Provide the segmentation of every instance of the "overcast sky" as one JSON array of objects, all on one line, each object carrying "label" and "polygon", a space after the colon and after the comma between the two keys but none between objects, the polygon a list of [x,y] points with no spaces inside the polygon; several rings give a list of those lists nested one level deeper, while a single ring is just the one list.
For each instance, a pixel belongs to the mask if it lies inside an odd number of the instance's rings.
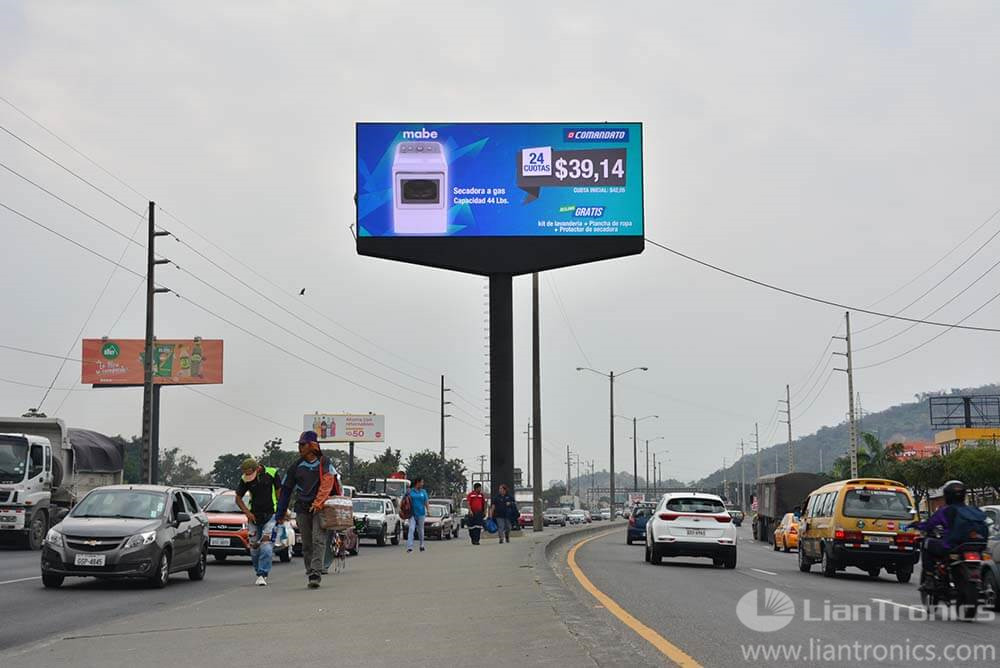
[{"label": "overcast sky", "polygon": [[[259,449],[273,435],[293,441],[305,411],[385,412],[391,444],[407,453],[437,445],[436,384],[445,372],[464,422],[449,421],[447,445],[471,467],[486,452],[484,278],[356,256],[348,227],[354,220],[354,124],[358,121],[640,121],[644,122],[646,237],[762,280],[859,306],[897,311],[936,284],[1000,228],[998,216],[937,266],[894,295],[999,209],[1000,7],[990,2],[699,3],[509,2],[499,3],[429,2],[301,3],[147,3],[0,3],[0,94],[136,189],[127,189],[0,101],[0,124],[137,210],[150,198],[271,281],[264,281],[165,215],[161,224],[251,285],[339,339],[396,369],[377,365],[292,318],[168,238],[159,242],[166,257],[287,328],[395,384],[374,377],[295,339],[172,267],[160,269],[160,283],[314,364],[424,409],[374,394],[304,363],[169,295],[157,298],[157,336],[225,338],[225,385],[201,388],[205,393],[285,426],[278,426],[177,387],[163,392],[161,445],[182,447],[208,468],[220,452]],[[619,370],[646,364],[650,372],[621,379],[617,412],[661,417],[640,424],[640,438],[660,436],[673,477],[698,479],[731,458],[759,420],[766,446],[783,438],[773,410],[791,382],[795,435],[844,420],[847,395],[844,375],[813,369],[832,335],[843,333],[843,312],[735,281],[649,246],[641,256],[544,273],[541,292],[545,481],[563,476],[566,445],[607,468],[607,381],[573,371],[577,365]],[[78,357],[78,334],[113,267],[1,208],[0,344]],[[952,331],[918,351],[855,375],[865,410],[879,410],[931,389],[996,382],[997,334]],[[140,433],[140,390],[90,390],[79,384],[79,363],[68,362],[55,385],[42,408],[72,425],[125,434]],[[0,161],[122,232],[131,235],[139,219],[1,131]],[[127,242],[1,169],[0,201],[116,260]],[[44,390],[10,383],[48,386],[60,361],[0,349],[0,415],[18,415],[39,403]],[[143,295],[128,301],[140,279],[118,269],[83,335],[143,336]],[[530,278],[515,279],[516,459],[523,467],[530,406]],[[927,317],[996,262],[996,240],[905,313]],[[941,331],[920,326],[856,356],[858,367],[891,359]],[[999,281],[992,273],[933,317],[956,322],[995,294]],[[885,323],[855,336],[859,348],[903,330],[906,323]],[[631,469],[630,424],[620,422],[617,470]],[[1000,299],[966,322],[1000,327]],[[132,246],[122,264],[144,272],[143,250]],[[857,330],[879,321],[858,314]]]}]

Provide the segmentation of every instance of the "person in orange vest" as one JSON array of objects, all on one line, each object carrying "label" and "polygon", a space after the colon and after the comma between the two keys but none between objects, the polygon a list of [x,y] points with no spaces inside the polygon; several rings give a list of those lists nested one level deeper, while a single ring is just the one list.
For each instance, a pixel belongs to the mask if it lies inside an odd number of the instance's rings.
[{"label": "person in orange vest", "polygon": [[481,532],[485,515],[486,503],[486,499],[482,492],[482,485],[478,482],[474,484],[473,490],[468,493],[466,499],[469,510],[469,517],[467,521],[468,530],[471,541],[473,545],[479,545]]}]

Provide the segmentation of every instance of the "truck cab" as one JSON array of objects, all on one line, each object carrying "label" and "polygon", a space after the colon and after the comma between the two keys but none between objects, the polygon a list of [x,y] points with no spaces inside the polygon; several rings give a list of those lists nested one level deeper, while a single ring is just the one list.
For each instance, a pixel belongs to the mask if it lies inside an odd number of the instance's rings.
[{"label": "truck cab", "polygon": [[2,433],[0,437],[0,534],[14,532],[33,549],[40,549],[49,525],[49,501],[53,484],[53,468],[52,445],[48,438],[24,433]]}]

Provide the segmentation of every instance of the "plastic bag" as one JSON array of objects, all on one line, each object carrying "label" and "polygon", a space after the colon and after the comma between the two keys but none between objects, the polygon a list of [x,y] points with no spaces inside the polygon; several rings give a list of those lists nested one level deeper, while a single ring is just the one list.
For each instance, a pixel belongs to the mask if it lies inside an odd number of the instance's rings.
[{"label": "plastic bag", "polygon": [[485,530],[490,533],[497,533],[498,530],[498,526],[494,518],[490,517],[485,520],[484,525]]}]

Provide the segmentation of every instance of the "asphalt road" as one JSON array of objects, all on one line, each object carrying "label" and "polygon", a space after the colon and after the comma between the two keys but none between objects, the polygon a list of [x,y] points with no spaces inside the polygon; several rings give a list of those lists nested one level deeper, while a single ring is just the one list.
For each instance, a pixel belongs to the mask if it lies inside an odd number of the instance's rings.
[{"label": "asphalt road", "polygon": [[[582,545],[576,553],[576,562],[593,584],[628,612],[705,666],[786,665],[854,665],[873,662],[881,666],[945,665],[996,666],[1000,657],[1000,617],[972,622],[926,620],[921,611],[915,576],[910,584],[900,584],[884,573],[876,580],[852,568],[832,579],[821,576],[816,565],[809,574],[798,571],[796,553],[773,552],[770,546],[753,541],[748,527],[740,530],[738,567],[734,570],[715,569],[707,559],[667,558],[658,567],[644,562],[642,545],[625,545],[625,528]],[[752,630],[743,624],[737,614],[737,602],[751,590],[776,589],[791,598],[795,611],[786,627],[770,632]],[[949,652],[981,651],[980,660],[945,660],[942,653]],[[800,652],[798,661],[790,654],[744,656],[744,651]],[[630,634],[619,620],[606,613],[608,620]],[[857,658],[853,653],[868,652],[869,659]],[[578,593],[586,599],[591,596],[581,588]]]},{"label": "asphalt road", "polygon": [[[145,611],[157,606],[171,606],[190,601],[204,599],[251,582],[253,578],[249,558],[231,558],[222,564],[209,560],[208,572],[203,582],[191,582],[185,573],[173,573],[169,586],[163,589],[151,589],[138,582],[101,581],[90,578],[68,578],[61,589],[46,590],[40,582],[39,551],[3,549],[0,553],[0,645],[0,651],[23,645],[36,643],[90,625],[99,620],[112,620]],[[276,559],[271,576],[302,575],[302,563],[300,558],[283,565]]]}]

